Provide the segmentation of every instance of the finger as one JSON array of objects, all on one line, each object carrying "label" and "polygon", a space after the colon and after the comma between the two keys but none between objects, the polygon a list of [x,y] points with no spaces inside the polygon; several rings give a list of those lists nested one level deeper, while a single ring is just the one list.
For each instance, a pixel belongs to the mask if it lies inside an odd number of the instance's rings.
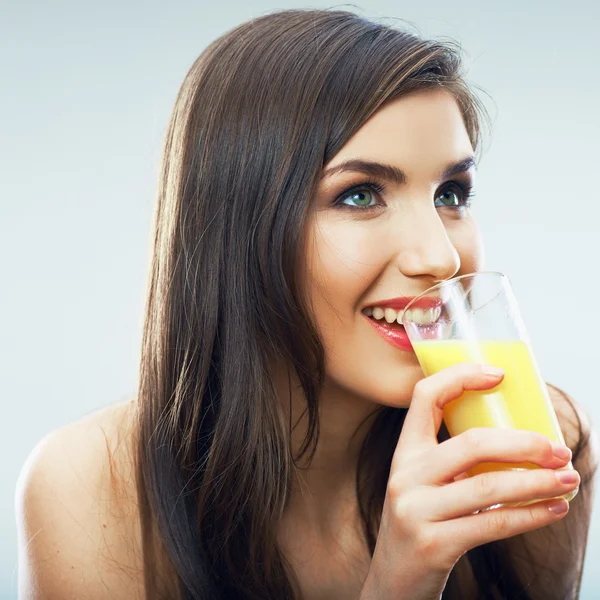
[{"label": "finger", "polygon": [[444,405],[460,396],[466,390],[487,390],[499,384],[503,377],[503,371],[494,367],[490,367],[471,363],[460,363],[449,367],[419,381],[415,386],[410,406],[405,419],[396,452],[401,452],[401,448],[409,448],[413,449],[418,446],[437,445],[437,436],[442,422]]},{"label": "finger", "polygon": [[[456,546],[457,551],[463,552],[480,545],[507,538],[540,528],[560,520],[568,513],[569,503],[563,498],[536,502],[536,503],[521,507],[503,507],[447,521],[435,523],[435,533],[444,539],[451,540]],[[553,513],[548,508],[553,505],[564,508],[562,513]]]},{"label": "finger", "polygon": [[[515,463],[530,462],[544,468],[555,469],[562,467],[571,460],[572,453],[566,445],[553,443],[547,436],[540,433],[526,430],[494,428],[472,428],[439,444],[432,452],[425,461],[413,464],[411,470],[416,483],[445,483],[482,462],[498,462]],[[560,454],[562,448],[566,454]]]},{"label": "finger", "polygon": [[575,481],[571,483],[562,483],[552,469],[537,469],[529,471],[500,471],[481,474],[434,489],[428,494],[424,494],[419,505],[419,511],[431,521],[444,521],[465,516],[497,504],[530,502],[558,497],[576,488],[579,484],[579,474],[575,470],[561,471],[574,475]]}]

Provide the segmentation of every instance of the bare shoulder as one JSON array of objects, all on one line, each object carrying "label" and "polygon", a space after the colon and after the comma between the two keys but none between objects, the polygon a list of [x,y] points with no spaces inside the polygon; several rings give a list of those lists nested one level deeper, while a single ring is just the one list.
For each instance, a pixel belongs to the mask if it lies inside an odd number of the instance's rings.
[{"label": "bare shoulder", "polygon": [[33,449],[22,468],[17,485],[15,499],[19,547],[19,597],[40,599],[101,598],[142,599],[140,550],[141,546],[132,455],[132,439],[135,403],[131,401],[111,405],[47,434]]}]

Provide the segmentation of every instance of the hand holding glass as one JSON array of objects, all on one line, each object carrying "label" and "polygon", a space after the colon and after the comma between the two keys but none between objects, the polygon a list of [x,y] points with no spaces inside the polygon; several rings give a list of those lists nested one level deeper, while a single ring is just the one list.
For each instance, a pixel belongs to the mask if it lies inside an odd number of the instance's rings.
[{"label": "hand holding glass", "polygon": [[[545,383],[541,376],[528,339],[509,280],[504,274],[495,272],[480,272],[454,278],[440,283],[411,301],[402,315],[402,322],[426,377],[459,362],[473,362],[502,368],[505,373],[503,381],[490,391],[467,391],[444,407],[444,422],[451,436],[455,436],[471,428],[480,427],[514,428],[533,431],[546,435],[550,440],[564,444],[563,435]],[[498,470],[540,468],[535,463],[519,463],[483,462],[466,472],[471,476],[480,473]],[[561,497],[569,501],[579,492],[577,488]],[[534,501],[505,505],[521,507]],[[571,462],[563,468],[574,468]]]}]

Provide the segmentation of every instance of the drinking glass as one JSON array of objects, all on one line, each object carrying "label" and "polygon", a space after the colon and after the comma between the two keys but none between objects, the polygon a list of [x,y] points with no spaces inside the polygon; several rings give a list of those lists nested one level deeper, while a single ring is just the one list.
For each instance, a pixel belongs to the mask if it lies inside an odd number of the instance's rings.
[{"label": "drinking glass", "polygon": [[[545,383],[541,375],[528,338],[508,276],[498,272],[482,271],[461,276],[439,283],[412,300],[406,307],[401,318],[424,374],[428,376],[454,364],[468,362],[493,365],[502,368],[505,374],[503,381],[490,391],[466,391],[458,398],[445,405],[443,412],[444,422],[451,436],[455,436],[471,428],[478,427],[514,428],[534,431],[546,435],[550,440],[564,444],[563,435]],[[539,468],[536,464],[529,462],[515,463],[483,462],[468,470],[467,474],[471,476],[481,473],[499,470],[519,470]],[[505,504],[503,506],[523,506],[543,499]],[[561,497],[569,501],[579,492],[577,488]],[[563,468],[574,468],[571,462]],[[484,510],[502,506],[498,504]]]}]

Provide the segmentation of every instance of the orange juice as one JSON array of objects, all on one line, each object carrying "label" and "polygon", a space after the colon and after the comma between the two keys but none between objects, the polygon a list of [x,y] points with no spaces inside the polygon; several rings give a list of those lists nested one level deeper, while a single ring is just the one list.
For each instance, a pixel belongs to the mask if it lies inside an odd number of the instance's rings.
[{"label": "orange juice", "polygon": [[[425,375],[428,376],[449,366],[462,362],[472,362],[500,367],[506,372],[503,381],[489,391],[468,391],[444,406],[444,422],[451,436],[457,435],[470,428],[481,427],[515,428],[535,431],[544,434],[553,441],[564,443],[563,435],[545,384],[536,365],[529,344],[523,341],[504,341],[426,340],[413,342],[413,346]],[[469,475],[496,470],[534,468],[539,466],[529,462],[517,463],[486,462],[481,463],[468,471]],[[577,489],[564,496],[568,501],[574,496]],[[573,468],[570,462],[567,468]]]}]

